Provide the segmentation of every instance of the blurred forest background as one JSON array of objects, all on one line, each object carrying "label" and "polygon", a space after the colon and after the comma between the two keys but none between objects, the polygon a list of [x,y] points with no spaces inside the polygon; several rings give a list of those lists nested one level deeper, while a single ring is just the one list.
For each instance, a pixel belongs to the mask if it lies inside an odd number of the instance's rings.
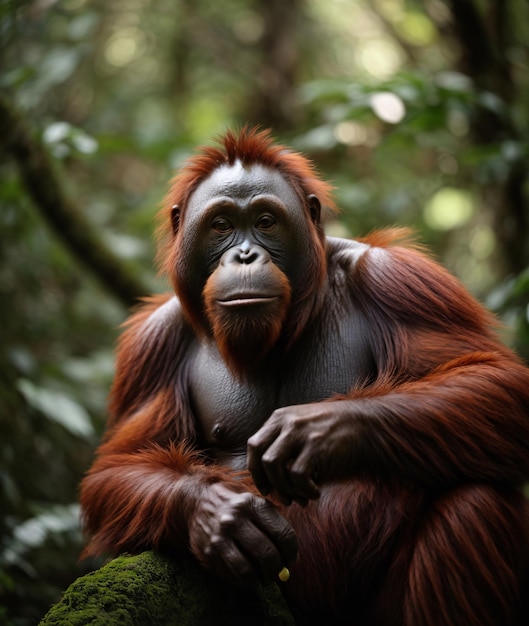
[{"label": "blurred forest background", "polygon": [[505,340],[529,360],[529,218],[527,177],[529,148],[529,4],[521,0],[0,0],[0,624],[34,625],[63,589],[95,563],[78,563],[81,541],[76,501],[78,484],[103,429],[117,328],[138,296],[165,289],[153,266],[153,218],[173,173],[197,145],[205,143],[225,129],[247,123],[273,127],[275,137],[308,154],[336,187],[342,214],[327,226],[329,233],[353,237],[390,224],[411,225],[447,267],[506,322]]}]

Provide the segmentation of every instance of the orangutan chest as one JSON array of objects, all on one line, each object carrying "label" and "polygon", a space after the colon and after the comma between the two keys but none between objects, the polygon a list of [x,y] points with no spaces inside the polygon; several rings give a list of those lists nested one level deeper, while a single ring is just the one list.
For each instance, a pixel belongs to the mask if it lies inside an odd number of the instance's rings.
[{"label": "orangutan chest", "polygon": [[338,394],[348,393],[354,385],[369,378],[374,369],[364,330],[357,324],[350,324],[332,333],[326,332],[323,336],[315,327],[285,358],[265,359],[252,375],[240,381],[230,372],[213,343],[200,343],[196,348],[190,374],[190,393],[192,406],[201,432],[203,445],[224,462],[236,467],[245,465],[246,443],[248,438],[260,428],[277,407],[320,401]]}]

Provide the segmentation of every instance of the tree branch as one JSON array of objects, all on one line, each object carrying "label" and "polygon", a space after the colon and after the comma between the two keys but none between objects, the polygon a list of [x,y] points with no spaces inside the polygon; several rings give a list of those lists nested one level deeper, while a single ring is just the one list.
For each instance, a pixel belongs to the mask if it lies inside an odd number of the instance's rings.
[{"label": "tree branch", "polygon": [[103,243],[95,228],[87,219],[73,197],[68,193],[63,177],[44,145],[34,135],[27,121],[16,108],[5,92],[0,91],[0,133],[3,148],[17,163],[26,188],[40,212],[54,231],[74,255],[81,260],[111,294],[127,306],[131,306],[142,296],[148,293],[152,289],[139,276],[139,271],[120,259]]}]

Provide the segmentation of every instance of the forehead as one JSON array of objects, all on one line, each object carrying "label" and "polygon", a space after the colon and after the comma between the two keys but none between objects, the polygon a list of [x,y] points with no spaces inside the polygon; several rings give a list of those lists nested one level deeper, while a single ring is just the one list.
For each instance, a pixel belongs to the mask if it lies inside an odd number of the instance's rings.
[{"label": "forehead", "polygon": [[288,206],[299,203],[298,197],[291,185],[278,171],[259,164],[254,164],[250,166],[245,166],[238,161],[230,166],[224,165],[214,170],[210,176],[200,183],[189,199],[188,208],[202,206],[218,197],[240,201],[247,201],[256,196],[265,194],[276,196]]}]

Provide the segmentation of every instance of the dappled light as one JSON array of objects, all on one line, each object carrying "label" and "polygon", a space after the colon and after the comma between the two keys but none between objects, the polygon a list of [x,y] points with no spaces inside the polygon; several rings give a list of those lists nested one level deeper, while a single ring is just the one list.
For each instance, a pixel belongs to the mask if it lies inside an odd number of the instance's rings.
[{"label": "dappled light", "polygon": [[105,58],[109,64],[118,67],[124,67],[140,57],[145,52],[145,38],[142,32],[136,28],[128,28],[120,30],[115,34],[110,37],[105,46]]},{"label": "dappled light", "polygon": [[466,191],[447,187],[439,190],[432,196],[425,206],[424,211],[424,218],[427,225],[436,230],[448,230],[460,227],[467,223],[472,217],[474,210],[473,200],[471,195]]},{"label": "dappled light", "polygon": [[352,146],[359,146],[364,145],[374,147],[379,139],[379,133],[371,126],[351,121],[338,122],[334,128],[334,136],[338,142]]},{"label": "dappled light", "polygon": [[399,96],[391,92],[381,92],[373,94],[370,100],[371,107],[379,119],[391,124],[397,124],[402,121],[406,113],[405,104]]},{"label": "dappled light", "polygon": [[230,128],[271,127],[274,138],[309,157],[333,187],[338,212],[322,207],[325,233],[338,237],[361,237],[378,228],[403,226],[502,320],[505,342],[529,360],[529,4],[524,0],[493,2],[445,0],[262,0],[254,2],[196,0],[62,1],[22,0],[3,2],[0,11],[0,306],[0,623],[33,626],[70,581],[99,563],[78,563],[82,540],[77,516],[78,483],[91,462],[107,416],[107,398],[114,372],[113,348],[128,311],[145,295],[173,289],[158,271],[155,259],[156,213],[168,191],[168,182],[199,147]]},{"label": "dappled light", "polygon": [[398,48],[394,43],[385,39],[359,41],[356,51],[355,57],[360,69],[365,71],[369,75],[375,79],[383,80],[395,74],[402,66],[402,57]]}]

